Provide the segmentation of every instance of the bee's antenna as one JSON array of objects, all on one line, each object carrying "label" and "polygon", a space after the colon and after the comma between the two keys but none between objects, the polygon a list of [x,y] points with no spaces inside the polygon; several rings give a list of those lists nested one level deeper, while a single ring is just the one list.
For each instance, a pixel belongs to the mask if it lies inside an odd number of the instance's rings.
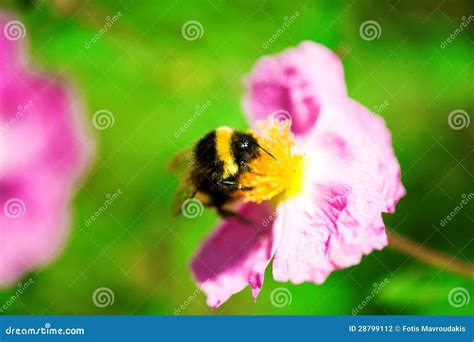
[{"label": "bee's antenna", "polygon": [[261,149],[271,157],[275,160],[277,160],[271,153],[261,146],[259,145],[257,146]]}]

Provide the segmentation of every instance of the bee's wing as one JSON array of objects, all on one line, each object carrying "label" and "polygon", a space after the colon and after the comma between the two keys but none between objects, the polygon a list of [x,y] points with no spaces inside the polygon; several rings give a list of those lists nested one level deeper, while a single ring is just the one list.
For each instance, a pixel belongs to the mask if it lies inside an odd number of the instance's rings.
[{"label": "bee's wing", "polygon": [[180,175],[185,172],[189,170],[193,162],[193,149],[192,147],[188,149],[183,151],[178,154],[169,162],[168,167],[168,171],[174,174]]},{"label": "bee's wing", "polygon": [[191,198],[195,194],[195,190],[192,184],[191,179],[191,169],[193,161],[193,149],[191,148],[180,153],[173,158],[168,165],[168,171],[179,176],[179,181],[177,189],[172,202],[172,207],[171,212],[173,216],[177,216],[181,213],[183,204],[187,199]]},{"label": "bee's wing", "polygon": [[171,212],[172,216],[177,216],[182,213],[183,205],[186,201],[194,196],[195,192],[194,186],[192,184],[189,177],[189,171],[187,174],[182,176],[179,181],[177,189],[173,199],[172,204]]}]

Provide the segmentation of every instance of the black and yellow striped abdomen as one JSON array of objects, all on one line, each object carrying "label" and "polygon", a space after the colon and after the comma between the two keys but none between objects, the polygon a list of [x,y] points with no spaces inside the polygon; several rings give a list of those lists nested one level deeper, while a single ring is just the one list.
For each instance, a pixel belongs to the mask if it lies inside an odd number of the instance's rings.
[{"label": "black and yellow striped abdomen", "polygon": [[252,135],[234,130],[228,127],[223,126],[209,133],[196,143],[193,153],[193,169],[191,175],[191,180],[195,189],[196,197],[208,205],[213,206],[220,207],[226,203],[239,188],[238,180],[241,173],[249,169],[248,162],[252,160],[258,156],[258,145],[255,139]]}]

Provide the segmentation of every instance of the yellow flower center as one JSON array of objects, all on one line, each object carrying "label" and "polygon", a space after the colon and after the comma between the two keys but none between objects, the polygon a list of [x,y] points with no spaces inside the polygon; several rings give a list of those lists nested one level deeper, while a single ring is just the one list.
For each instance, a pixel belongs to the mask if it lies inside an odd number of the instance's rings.
[{"label": "yellow flower center", "polygon": [[270,153],[267,153],[262,150],[259,157],[250,163],[251,171],[243,174],[238,181],[244,186],[251,189],[242,192],[244,202],[251,202],[260,203],[263,201],[274,200],[277,204],[286,199],[300,192],[302,188],[303,170],[303,156],[295,153],[295,145],[293,133],[291,131],[291,121],[288,119],[280,121],[271,116],[264,121],[257,122],[258,133],[254,131],[251,131],[262,148]]}]

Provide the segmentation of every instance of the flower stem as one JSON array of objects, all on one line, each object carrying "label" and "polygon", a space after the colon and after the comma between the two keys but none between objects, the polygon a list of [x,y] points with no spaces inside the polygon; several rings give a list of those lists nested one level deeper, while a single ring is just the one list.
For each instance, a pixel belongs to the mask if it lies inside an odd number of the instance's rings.
[{"label": "flower stem", "polygon": [[413,241],[401,236],[393,231],[387,230],[388,241],[391,248],[409,256],[417,259],[427,264],[439,267],[453,273],[459,274],[474,279],[474,266],[470,263],[465,262],[443,253],[423,246]]}]

